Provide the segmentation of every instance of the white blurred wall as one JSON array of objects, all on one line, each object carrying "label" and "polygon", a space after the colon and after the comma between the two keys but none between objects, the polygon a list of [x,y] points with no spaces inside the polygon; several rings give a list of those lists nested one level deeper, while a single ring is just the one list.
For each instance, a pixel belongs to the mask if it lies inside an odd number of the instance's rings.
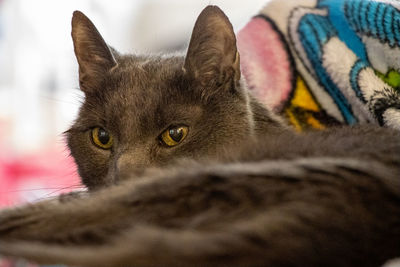
[{"label": "white blurred wall", "polygon": [[232,21],[235,29],[239,29],[265,4],[266,0],[252,0],[248,1],[234,0],[127,0],[0,0],[0,147],[18,153],[25,153],[39,150],[44,147],[62,143],[61,133],[67,129],[76,115],[79,104],[83,96],[78,89],[77,65],[70,36],[70,21],[73,10],[81,10],[93,21],[107,42],[121,52],[138,53],[148,53],[174,49],[187,44],[196,17],[207,4],[215,4],[221,7]]}]

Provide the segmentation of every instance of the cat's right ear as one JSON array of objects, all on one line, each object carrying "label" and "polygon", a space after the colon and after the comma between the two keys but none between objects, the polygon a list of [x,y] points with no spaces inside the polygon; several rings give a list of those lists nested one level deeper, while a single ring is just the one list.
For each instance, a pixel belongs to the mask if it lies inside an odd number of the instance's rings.
[{"label": "cat's right ear", "polygon": [[101,89],[105,74],[109,72],[114,67],[117,65],[116,61],[110,49],[92,22],[80,11],[76,11],[73,13],[72,24],[72,36],[75,54],[79,65],[79,76],[80,88],[85,94],[92,93],[96,90]]},{"label": "cat's right ear", "polygon": [[184,65],[184,69],[186,73],[200,83],[204,88],[211,87],[229,86],[232,82],[237,83],[240,78],[240,59],[236,44],[236,40],[232,25],[223,11],[216,6],[208,6],[200,14],[196,22],[193,30]]}]

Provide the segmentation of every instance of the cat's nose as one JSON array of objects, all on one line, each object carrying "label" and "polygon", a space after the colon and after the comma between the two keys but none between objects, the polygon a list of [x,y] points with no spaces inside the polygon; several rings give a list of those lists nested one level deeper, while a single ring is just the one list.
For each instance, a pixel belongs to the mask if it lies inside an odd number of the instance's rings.
[{"label": "cat's nose", "polygon": [[120,155],[116,160],[114,181],[117,183],[121,181],[129,179],[133,179],[140,176],[144,173],[145,169],[149,167],[150,164],[148,159],[145,158],[142,153],[127,152]]}]

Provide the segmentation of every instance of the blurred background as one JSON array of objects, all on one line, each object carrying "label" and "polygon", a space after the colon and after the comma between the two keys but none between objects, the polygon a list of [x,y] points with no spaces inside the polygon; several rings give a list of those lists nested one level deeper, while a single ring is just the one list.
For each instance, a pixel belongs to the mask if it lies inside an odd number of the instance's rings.
[{"label": "blurred background", "polygon": [[62,134],[71,125],[84,95],[78,90],[78,68],[70,35],[70,23],[73,10],[81,10],[93,21],[109,45],[124,53],[150,53],[185,49],[188,43],[193,25],[198,15],[207,4],[219,5],[231,20],[236,30],[240,29],[268,0],[252,0],[244,2],[240,0],[101,0],[0,0],[0,207],[45,198],[80,187],[73,160],[69,157]]}]

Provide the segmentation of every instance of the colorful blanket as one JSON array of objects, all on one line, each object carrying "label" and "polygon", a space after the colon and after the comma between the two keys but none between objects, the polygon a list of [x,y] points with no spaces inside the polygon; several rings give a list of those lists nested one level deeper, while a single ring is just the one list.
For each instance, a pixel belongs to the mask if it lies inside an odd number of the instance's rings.
[{"label": "colorful blanket", "polygon": [[249,22],[238,34],[238,45],[241,56],[242,70],[250,88],[263,103],[277,112],[284,115],[299,130],[310,128],[323,128],[336,124],[376,123],[380,125],[400,129],[400,1],[386,0],[271,0],[260,13]]}]

